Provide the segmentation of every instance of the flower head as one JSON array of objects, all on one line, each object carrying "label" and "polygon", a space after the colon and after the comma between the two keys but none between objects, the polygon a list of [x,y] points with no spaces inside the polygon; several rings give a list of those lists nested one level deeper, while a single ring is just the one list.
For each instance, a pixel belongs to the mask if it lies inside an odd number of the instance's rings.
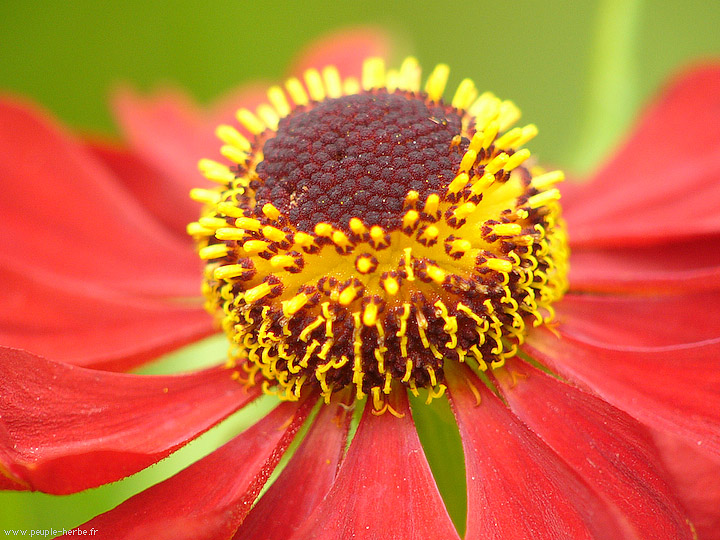
[{"label": "flower head", "polygon": [[305,86],[296,78],[286,82],[287,94],[277,85],[268,91],[269,101],[254,112],[241,108],[236,116],[252,137],[251,142],[230,125],[219,126],[218,134],[226,144],[222,153],[236,163],[230,167],[205,159],[200,166],[207,177],[222,186],[216,190],[195,189],[192,196],[207,204],[203,217],[187,229],[198,239],[200,256],[207,261],[204,286],[210,312],[217,313],[223,327],[236,346],[230,356],[238,362],[251,359],[250,378],[260,369],[266,387],[284,399],[298,399],[304,386],[317,387],[328,402],[333,393],[353,384],[358,398],[371,394],[376,409],[381,409],[394,383],[401,383],[417,394],[418,388],[429,388],[429,400],[445,392],[444,363],[471,360],[482,370],[500,367],[524,339],[526,322],[538,326],[552,318],[552,304],[566,290],[566,237],[554,184],[563,178],[559,171],[534,175],[526,165],[530,152],[522,146],[538,133],[534,125],[509,129],[520,115],[513,103],[477,91],[471,80],[463,81],[449,104],[442,99],[449,68],[441,64],[430,75],[421,92],[419,65],[409,57],[398,70],[386,73],[381,59],[365,61],[361,82],[353,78],[341,79],[335,67],[305,72]]},{"label": "flower head", "polygon": [[[0,488],[67,494],[121,479],[159,460],[266,392],[281,399],[274,411],[206,457],[85,524],[97,538],[457,538],[415,429],[408,395],[425,388],[429,399],[448,396],[466,456],[467,538],[694,538],[694,529],[664,470],[649,430],[669,433],[720,454],[718,241],[718,164],[720,69],[707,67],[682,80],[649,112],[628,145],[586,186],[565,186],[563,216],[558,201],[561,172],[540,172],[524,147],[536,133],[535,126],[512,127],[520,114],[513,104],[479,92],[468,80],[445,102],[446,66],[435,68],[422,88],[418,64],[410,58],[395,72],[373,58],[355,71],[317,65],[267,93],[267,104],[240,110],[236,128],[227,120],[218,130],[227,164],[203,159],[200,169],[214,184],[191,191],[205,207],[188,229],[206,266],[202,277],[195,272],[193,250],[179,239],[176,219],[141,177],[166,186],[189,184],[152,161],[159,154],[78,142],[27,106],[8,100],[0,103],[0,163],[11,197],[3,200],[2,273],[14,290],[3,291],[1,340],[0,357]],[[114,373],[208,333],[210,317],[186,299],[201,281],[207,307],[231,341],[229,360],[211,368],[178,375],[148,376]],[[142,125],[143,147],[178,148],[186,135],[166,128],[153,133],[152,113],[129,105],[128,124]],[[261,490],[304,424],[308,426],[290,459],[265,492]],[[38,200],[57,214],[54,221],[37,219]],[[668,170],[668,151],[694,158]],[[568,270],[568,245],[573,246],[572,271]],[[47,159],[56,175],[47,183]],[[694,513],[710,524],[712,512]]]}]

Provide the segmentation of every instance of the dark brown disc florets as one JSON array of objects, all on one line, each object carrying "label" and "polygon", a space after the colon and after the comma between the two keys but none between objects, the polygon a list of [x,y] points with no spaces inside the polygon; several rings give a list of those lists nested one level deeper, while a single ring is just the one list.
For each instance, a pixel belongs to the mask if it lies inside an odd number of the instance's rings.
[{"label": "dark brown disc florets", "polygon": [[419,204],[424,204],[428,194],[442,192],[456,175],[462,154],[462,147],[451,151],[451,141],[462,129],[461,115],[452,108],[404,93],[388,93],[385,89],[369,93],[352,95],[329,100],[295,111],[289,116],[280,120],[277,132],[263,144],[264,159],[256,168],[258,179],[249,184],[254,190],[258,208],[270,202],[301,231],[312,232],[316,224],[324,222],[347,232],[349,220],[360,215],[367,226],[378,225],[389,231],[399,228],[405,197],[411,189],[419,193]]}]

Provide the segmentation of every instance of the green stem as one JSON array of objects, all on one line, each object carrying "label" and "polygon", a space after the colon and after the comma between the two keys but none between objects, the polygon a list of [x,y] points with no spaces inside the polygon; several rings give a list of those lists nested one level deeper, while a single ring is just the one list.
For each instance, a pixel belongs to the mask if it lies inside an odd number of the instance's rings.
[{"label": "green stem", "polygon": [[586,99],[584,120],[573,165],[577,171],[586,171],[596,164],[598,160],[604,157],[626,128],[636,110],[638,102],[637,42],[641,10],[643,0],[604,0],[600,2],[589,79],[590,83]]}]

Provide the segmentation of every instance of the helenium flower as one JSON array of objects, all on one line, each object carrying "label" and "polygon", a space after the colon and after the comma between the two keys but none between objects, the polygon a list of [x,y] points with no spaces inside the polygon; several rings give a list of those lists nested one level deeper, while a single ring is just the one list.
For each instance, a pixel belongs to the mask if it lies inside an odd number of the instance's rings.
[{"label": "helenium flower", "polygon": [[[466,538],[693,538],[695,530],[673,489],[649,430],[670,432],[716,454],[720,451],[720,343],[718,240],[720,69],[706,66],[679,80],[644,117],[627,143],[586,185],[564,184],[561,171],[541,169],[526,148],[538,131],[534,124],[515,126],[521,113],[513,103],[478,90],[468,78],[446,99],[447,66],[439,66],[423,79],[418,62],[410,57],[395,71],[367,51],[374,47],[356,36],[354,43],[334,44],[335,65],[317,61],[260,100],[255,95],[219,123],[220,154],[199,162],[207,182],[169,166],[185,143],[204,148],[203,131],[181,133],[172,102],[140,105],[125,97],[125,117],[140,152],[79,142],[28,105],[5,99],[0,106],[0,164],[8,196],[3,199],[3,291],[0,366],[0,487],[67,494],[111,482],[150,466],[265,392],[281,401],[272,412],[210,455],[80,527],[105,538],[457,538],[414,427],[408,393],[451,402],[465,454],[468,510]],[[117,374],[212,332],[211,319],[194,298],[201,283],[205,307],[228,337],[229,355],[218,367],[168,377]],[[308,429],[284,468],[260,497],[261,490],[304,424]],[[201,277],[193,250],[180,234],[184,221],[205,267]],[[201,204],[202,212],[179,198],[178,185]]]}]

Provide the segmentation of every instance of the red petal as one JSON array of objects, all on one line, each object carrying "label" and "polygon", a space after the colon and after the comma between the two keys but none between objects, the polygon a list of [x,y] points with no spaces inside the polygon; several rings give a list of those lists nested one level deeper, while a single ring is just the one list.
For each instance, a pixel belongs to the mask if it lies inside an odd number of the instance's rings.
[{"label": "red petal", "polygon": [[[88,151],[105,164],[141,204],[169,229],[186,243],[192,244],[186,230],[187,224],[198,219],[200,212],[200,205],[189,198],[189,190],[186,184],[179,182],[162,168],[156,168],[159,164],[154,164],[142,158],[135,152],[117,145],[96,141],[87,144]],[[194,163],[192,169],[187,171],[187,176],[199,186],[203,182]]]},{"label": "red petal", "polygon": [[3,234],[0,238],[0,260],[11,260],[22,266],[41,268],[51,274],[80,279],[114,289],[155,296],[189,296],[197,294],[199,271],[196,255],[150,216],[82,146],[58,128],[41,113],[9,101],[1,101],[0,106],[0,174],[3,179],[3,196],[0,201]]},{"label": "red petal", "polygon": [[381,57],[387,59],[392,49],[391,39],[386,32],[375,28],[356,28],[352,29],[344,29],[330,34],[312,43],[305,51],[301,52],[294,64],[294,73],[301,74],[309,68],[320,69],[329,65],[337,67],[342,77],[354,76],[361,77],[363,60],[372,57]]},{"label": "red petal", "polygon": [[[30,488],[26,485],[16,481],[9,477],[5,475],[10,473],[3,469],[1,462],[0,464],[0,490],[7,490],[24,491]],[[0,449],[0,454],[4,453]]]},{"label": "red petal", "polygon": [[562,324],[564,332],[585,341],[593,341],[614,346],[664,346],[685,344],[720,337],[720,289],[701,293],[681,293],[663,296],[580,295],[568,294],[555,306],[557,320]]},{"label": "red petal", "polygon": [[665,294],[671,292],[707,291],[718,288],[720,281],[720,235],[708,237],[699,237],[676,242],[667,242],[655,245],[628,247],[617,246],[610,248],[579,248],[573,251],[571,256],[569,277],[572,291],[617,292],[629,292],[647,294]]},{"label": "red petal", "polygon": [[37,354],[77,365],[116,371],[127,370],[214,332],[211,318],[201,307],[133,298],[103,290],[95,290],[86,284],[71,281],[56,277],[49,281],[41,281],[44,276],[32,276],[33,267],[22,271],[0,267],[0,282],[10,285],[0,290],[0,343],[7,346],[25,349]]},{"label": "red petal", "polygon": [[700,451],[697,446],[667,433],[654,432],[654,439],[672,479],[678,496],[683,503],[700,539],[705,540],[720,540],[720,457]]},{"label": "red petal", "polygon": [[57,494],[71,493],[117,480],[134,473],[161,459],[256,397],[260,392],[257,386],[246,390],[244,386],[231,378],[232,372],[224,367],[178,376],[144,376],[101,372],[49,361],[19,350],[0,348],[0,462],[14,480],[27,485],[31,489]]},{"label": "red petal", "polygon": [[612,539],[625,538],[609,509],[568,466],[530,431],[468,370],[461,365],[462,371],[456,367],[446,370],[451,402],[458,424],[465,452],[468,504],[466,540],[549,538],[595,539],[603,538]]},{"label": "red petal", "polygon": [[562,376],[590,388],[611,404],[627,412],[649,426],[675,433],[709,450],[720,454],[720,347],[720,338],[690,345],[656,348],[612,348],[579,340],[566,334],[563,327],[558,326],[558,337],[545,329],[539,329],[531,333],[523,349],[533,357]]},{"label": "red petal", "polygon": [[655,239],[679,238],[720,232],[720,213],[715,211],[720,200],[720,84],[720,65],[703,67],[687,73],[672,84],[661,97],[644,115],[627,143],[606,166],[601,169],[578,197],[571,197],[565,213],[573,245],[615,245],[619,243],[645,243]]},{"label": "red petal", "polygon": [[376,416],[371,405],[367,404],[357,431],[331,490],[312,515],[291,538],[297,540],[312,538],[316,540],[406,540],[412,538],[452,539],[458,538],[436,486],[416,432],[405,393],[396,389],[390,397],[394,408],[403,418],[397,418],[389,412]]},{"label": "red petal", "polygon": [[98,538],[107,538],[112,540],[150,538],[154,540],[218,540],[230,538],[249,510],[258,493],[287,448],[310,410],[312,403],[307,401],[301,405],[297,403],[283,403],[256,424],[220,448],[176,475],[134,496],[115,508],[86,523],[83,528],[93,527],[99,531]]},{"label": "red petal", "polygon": [[594,490],[617,507],[627,519],[639,538],[654,538],[693,539],[692,532],[658,466],[659,456],[645,430],[635,420],[600,399],[561,382],[515,359],[506,362],[506,369],[496,372],[504,396],[514,413],[577,472]]},{"label": "red petal", "polygon": [[[322,406],[309,432],[281,474],[256,504],[234,536],[235,540],[286,540],[311,513],[327,493],[335,478],[339,464],[345,449],[352,410],[340,401],[327,406]],[[277,519],[278,508],[282,508],[282,519]]]},{"label": "red petal", "polygon": [[[168,184],[177,198],[188,194],[191,189],[200,185],[202,178],[197,169],[198,159],[215,157],[221,145],[206,128],[201,110],[182,92],[174,90],[157,91],[153,96],[141,96],[126,88],[118,92],[113,98],[113,109],[126,140],[136,153],[168,179]],[[210,148],[214,149],[212,156],[204,153]]]}]

